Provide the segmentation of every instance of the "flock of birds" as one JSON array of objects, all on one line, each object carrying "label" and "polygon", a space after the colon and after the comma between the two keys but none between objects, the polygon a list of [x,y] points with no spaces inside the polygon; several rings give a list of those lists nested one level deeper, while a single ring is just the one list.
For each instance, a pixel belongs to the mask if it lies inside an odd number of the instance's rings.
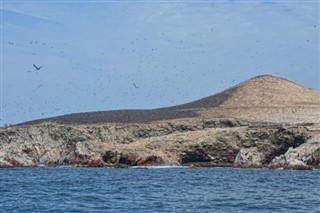
[{"label": "flock of birds", "polygon": [[[106,87],[105,80],[111,85],[113,80],[111,80],[100,75],[93,83],[99,86],[102,89],[97,89],[98,86],[94,87],[96,91],[92,92],[90,83],[86,84],[78,84],[79,77],[76,73],[75,77],[71,77],[67,82],[63,83],[57,82],[54,84],[47,84],[47,82],[41,82],[41,80],[37,86],[36,84],[33,90],[34,93],[28,101],[33,102],[45,97],[40,97],[38,90],[44,87],[50,88],[50,86],[57,87],[55,88],[62,86],[66,88],[65,92],[70,93],[71,99],[76,96],[80,96],[80,94],[83,94],[81,90],[85,89],[84,93],[91,93],[93,98],[99,94],[106,91]],[[21,108],[22,114],[28,114],[32,113],[36,111],[41,113],[42,117],[46,114],[56,114],[61,111],[59,114],[72,112],[77,111],[83,111],[85,110],[70,108],[66,110],[67,107],[58,103],[59,95],[53,96],[45,96],[46,101],[43,101],[36,109],[32,107],[32,104],[26,104],[19,101],[23,96],[18,95],[13,102],[8,104],[4,107],[10,108],[16,106],[25,106]],[[123,95],[128,97],[133,103],[138,96],[133,90],[141,88],[138,83],[134,82],[134,78],[139,78],[139,73],[129,73],[128,75],[131,79],[131,83],[132,87],[127,87],[124,92],[122,90]],[[46,75],[50,69],[50,67],[34,63],[32,66],[34,69],[34,71],[29,70],[28,73],[43,73],[37,77]],[[100,108],[102,108],[112,101],[111,95],[106,94],[104,98],[100,102],[104,102]],[[91,76],[96,75],[91,72],[101,73],[107,70],[102,68],[87,69]],[[155,56],[149,55],[140,55],[141,58],[140,63],[143,64],[142,60],[148,59],[155,62]],[[79,71],[81,68],[81,62],[77,62],[72,68],[72,72]],[[126,79],[126,74],[120,74],[112,77],[121,81],[121,80]],[[40,44],[41,46],[41,42],[35,41],[30,41],[29,44],[31,45]],[[19,42],[11,42],[7,43],[11,46],[15,44],[19,46]],[[145,96],[146,100],[148,96],[153,96],[152,90],[149,90],[149,94]],[[120,68],[112,68],[112,72],[117,73]],[[59,77],[63,80],[67,79],[60,73],[58,73]],[[164,81],[168,82],[170,78],[169,77],[165,77]],[[34,47],[32,55],[37,55]],[[157,48],[152,48],[151,51],[153,52],[157,51]],[[48,108],[52,108],[52,112],[48,113]],[[131,44],[132,46],[137,41],[132,41]],[[126,48],[121,48],[122,51],[126,51]],[[160,98],[164,98],[164,95],[160,95]],[[47,43],[42,43],[43,47]],[[60,52],[61,53],[65,52],[62,49]],[[49,49],[53,49],[52,45]],[[133,54],[136,51],[132,50]],[[50,97],[51,101],[47,99]],[[102,52],[101,55],[105,55]],[[37,82],[34,79],[33,82]],[[18,110],[16,112],[20,114]],[[43,90],[41,93],[43,94]]]},{"label": "flock of birds", "polygon": [[[26,44],[32,45],[32,55],[34,56],[38,54],[36,46],[46,48],[46,51],[54,51],[66,60],[69,60],[69,68],[65,68],[62,72],[54,72],[50,65],[46,63],[41,65],[36,63],[31,64],[35,71],[26,71],[29,73],[46,73],[46,79],[42,78],[33,87],[34,95],[29,99],[30,103],[28,107],[24,107],[22,114],[29,114],[39,110],[42,116],[46,115],[47,117],[61,114],[65,114],[80,111],[92,111],[89,104],[82,100],[89,97],[93,99],[86,102],[95,102],[98,110],[108,109],[108,105],[115,99],[120,103],[122,97],[127,102],[135,103],[143,101],[142,105],[149,105],[153,107],[152,103],[161,103],[165,106],[185,103],[189,101],[193,101],[195,98],[190,96],[190,91],[199,91],[199,85],[211,79],[218,91],[234,85],[243,73],[236,73],[235,79],[225,80],[224,75],[219,75],[221,69],[223,71],[221,64],[217,64],[210,70],[198,74],[197,79],[194,79],[194,72],[193,68],[197,66],[197,62],[190,57],[186,60],[184,64],[179,63],[178,57],[172,59],[166,64],[166,60],[162,60],[168,56],[163,55],[162,48],[154,45],[148,50],[143,50],[140,47],[149,42],[147,38],[135,38],[127,44],[119,48],[118,55],[131,54],[136,60],[137,64],[132,71],[127,73],[123,72],[125,68],[121,65],[112,65],[115,67],[106,67],[107,63],[96,63],[95,57],[88,58],[87,61],[81,61],[67,56],[68,52],[65,48],[70,45],[62,41],[57,48],[48,42],[28,41]],[[210,55],[206,51],[206,47],[202,44],[196,47],[184,41],[173,41],[169,39],[162,39],[180,55],[187,55],[193,51],[198,51],[197,54],[202,55]],[[68,106],[60,100],[60,92],[65,93],[69,100],[83,104],[78,109]],[[202,93],[213,95],[212,88],[203,87]],[[105,58],[107,54],[102,51],[97,53],[96,58]],[[25,105],[18,101],[20,96],[8,107],[20,105]],[[34,108],[34,102],[40,99],[44,99],[41,105]],[[112,94],[120,83],[127,86],[118,89],[116,94]],[[21,45],[16,41],[9,41],[8,46]],[[41,90],[46,88],[50,95],[43,93],[39,94]],[[136,70],[150,70],[149,73],[141,73]],[[54,77],[50,83],[50,71]],[[280,75],[279,71],[272,74]],[[166,36],[164,32],[160,36]],[[257,39],[256,43],[262,42]],[[215,29],[210,29],[211,33]],[[171,102],[166,101],[170,98]],[[60,83],[57,79],[61,79]],[[56,91],[54,95],[52,91]]]}]

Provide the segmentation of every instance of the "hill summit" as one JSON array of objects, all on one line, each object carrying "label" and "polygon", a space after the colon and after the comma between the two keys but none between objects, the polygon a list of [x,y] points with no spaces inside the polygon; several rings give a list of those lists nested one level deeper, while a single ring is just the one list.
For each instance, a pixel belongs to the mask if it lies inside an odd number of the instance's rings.
[{"label": "hill summit", "polygon": [[225,107],[281,107],[304,106],[308,105],[319,106],[320,104],[320,94],[310,89],[301,86],[285,79],[272,76],[268,75],[263,75],[251,79],[240,84],[235,86],[237,88],[236,91],[231,98],[228,99],[224,104]]}]

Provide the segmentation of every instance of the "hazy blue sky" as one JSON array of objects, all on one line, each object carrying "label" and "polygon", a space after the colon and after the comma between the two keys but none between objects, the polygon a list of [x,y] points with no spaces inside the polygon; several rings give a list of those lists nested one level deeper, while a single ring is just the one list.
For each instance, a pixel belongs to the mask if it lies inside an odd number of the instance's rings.
[{"label": "hazy blue sky", "polygon": [[[1,125],[7,123],[12,124],[30,120],[78,112],[139,108],[156,108],[185,103],[214,94],[242,81],[257,75],[270,74],[286,78],[310,88],[320,90],[319,63],[319,21],[319,1],[166,1],[5,1],[1,1],[1,53]],[[37,72],[32,65],[45,66]]]}]

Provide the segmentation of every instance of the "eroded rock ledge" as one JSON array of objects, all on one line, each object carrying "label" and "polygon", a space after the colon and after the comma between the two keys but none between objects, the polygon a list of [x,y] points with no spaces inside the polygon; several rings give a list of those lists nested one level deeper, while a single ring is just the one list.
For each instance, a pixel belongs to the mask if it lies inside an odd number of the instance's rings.
[{"label": "eroded rock ledge", "polygon": [[269,167],[274,168],[282,167],[301,168],[320,167],[320,125],[311,123],[307,124],[289,124],[253,123],[232,119],[211,119],[209,120],[177,120],[143,124],[66,125],[51,123],[46,123],[34,125],[14,126],[0,129],[0,167],[21,167],[73,165],[78,166],[103,167],[126,167],[148,165],[161,165],[165,164],[199,166]]}]

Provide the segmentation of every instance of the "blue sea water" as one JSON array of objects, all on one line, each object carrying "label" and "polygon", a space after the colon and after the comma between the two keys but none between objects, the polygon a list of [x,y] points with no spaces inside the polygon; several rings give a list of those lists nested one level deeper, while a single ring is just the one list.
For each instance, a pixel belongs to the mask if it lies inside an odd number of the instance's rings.
[{"label": "blue sea water", "polygon": [[119,212],[123,213],[134,212],[254,212],[320,212],[320,170],[306,170],[302,171],[292,170],[248,169],[216,168],[202,168],[192,169],[182,168],[134,169],[86,168],[71,168],[30,168],[0,169],[0,212]]}]

